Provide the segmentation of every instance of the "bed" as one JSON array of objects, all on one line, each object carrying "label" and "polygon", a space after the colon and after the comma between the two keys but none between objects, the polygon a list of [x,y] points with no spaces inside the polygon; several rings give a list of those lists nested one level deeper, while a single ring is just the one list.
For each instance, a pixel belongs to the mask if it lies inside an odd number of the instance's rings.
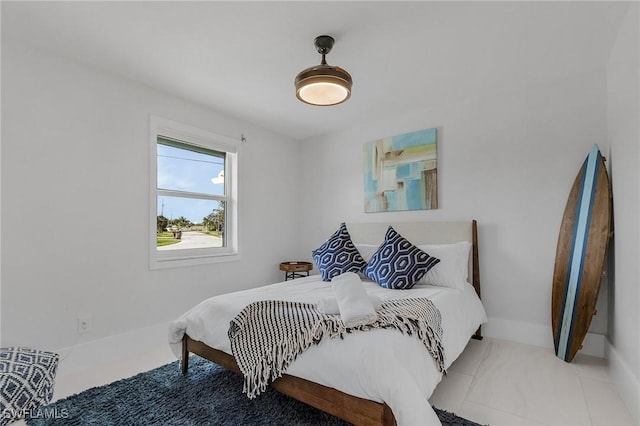
[{"label": "bed", "polygon": [[[427,400],[443,376],[433,358],[427,354],[423,345],[416,339],[393,330],[381,329],[349,334],[345,339],[325,339],[302,353],[289,367],[284,375],[271,383],[271,387],[282,393],[357,425],[441,424]],[[480,300],[480,282],[478,256],[477,225],[475,221],[463,222],[348,223],[347,227],[352,240],[360,251],[379,245],[390,225],[415,245],[450,245],[464,241],[469,241],[467,280],[459,289],[420,284],[408,290],[388,290],[365,278],[362,282],[368,293],[378,296],[383,300],[412,297],[426,297],[432,300],[441,313],[445,354],[445,368],[449,367],[464,349],[470,338],[482,339],[480,324],[486,322],[486,314]],[[187,375],[189,354],[193,353],[216,363],[234,372],[241,372],[232,353],[228,333],[229,323],[248,303],[259,300],[288,300],[297,302],[314,303],[331,293],[331,286],[318,275],[311,276],[218,296],[203,301],[172,323],[169,332],[169,339],[173,351],[182,362],[182,372]]]}]

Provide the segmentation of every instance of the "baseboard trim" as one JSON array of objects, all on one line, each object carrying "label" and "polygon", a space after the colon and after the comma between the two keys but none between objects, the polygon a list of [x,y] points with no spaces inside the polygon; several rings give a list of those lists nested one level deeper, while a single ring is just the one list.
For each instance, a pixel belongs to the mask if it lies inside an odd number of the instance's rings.
[{"label": "baseboard trim", "polygon": [[55,351],[60,355],[61,360],[58,369],[58,374],[75,374],[87,370],[95,369],[100,367],[123,359],[142,354],[159,347],[164,342],[168,345],[168,331],[169,323],[163,323],[133,330],[128,332],[59,349]]},{"label": "baseboard trim", "polygon": [[621,397],[628,409],[637,424],[640,424],[640,383],[625,360],[619,354],[614,346],[607,340],[605,345],[607,358],[609,361],[609,365],[612,377],[617,387]]},{"label": "baseboard trim", "polygon": [[[553,334],[550,326],[526,322],[490,317],[488,323],[482,326],[484,335],[490,337],[543,347],[553,348]],[[606,339],[604,335],[592,333],[588,333],[583,342],[583,347],[579,353],[602,358],[606,358],[605,347],[605,343]]]}]

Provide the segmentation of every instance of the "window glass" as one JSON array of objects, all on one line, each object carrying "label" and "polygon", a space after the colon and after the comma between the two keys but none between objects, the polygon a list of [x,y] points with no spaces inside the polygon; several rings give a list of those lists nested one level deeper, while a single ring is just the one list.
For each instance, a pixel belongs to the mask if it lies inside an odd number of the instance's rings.
[{"label": "window glass", "polygon": [[[222,247],[226,246],[224,229],[225,223],[224,201],[158,195],[157,200],[157,226],[159,235],[157,245],[158,250],[184,249],[189,248]],[[166,239],[175,239],[180,230],[180,245],[175,242],[171,245]]]},{"label": "window glass", "polygon": [[157,154],[157,183],[158,189],[163,189],[208,194],[224,195],[225,191],[224,181],[225,153],[193,147],[186,144],[168,140],[160,137],[158,141]]}]

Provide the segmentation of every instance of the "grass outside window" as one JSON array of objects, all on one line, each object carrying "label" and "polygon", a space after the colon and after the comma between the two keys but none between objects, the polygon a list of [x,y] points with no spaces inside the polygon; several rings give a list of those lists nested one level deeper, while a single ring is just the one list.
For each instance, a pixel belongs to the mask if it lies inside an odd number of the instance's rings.
[{"label": "grass outside window", "polygon": [[162,233],[157,233],[157,247],[165,246],[175,244],[181,241],[177,239],[175,239],[173,233],[171,232],[160,232]]}]

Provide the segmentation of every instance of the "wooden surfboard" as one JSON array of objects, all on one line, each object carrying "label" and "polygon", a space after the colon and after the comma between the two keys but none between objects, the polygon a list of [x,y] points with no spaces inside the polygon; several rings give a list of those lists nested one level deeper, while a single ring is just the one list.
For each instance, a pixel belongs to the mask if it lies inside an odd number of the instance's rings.
[{"label": "wooden surfboard", "polygon": [[605,164],[605,160],[595,144],[579,171],[575,179],[566,204],[558,239],[553,280],[552,301],[552,323],[556,355],[569,363],[581,348],[594,313],[604,267],[607,248],[611,232],[612,197],[610,183]]}]

